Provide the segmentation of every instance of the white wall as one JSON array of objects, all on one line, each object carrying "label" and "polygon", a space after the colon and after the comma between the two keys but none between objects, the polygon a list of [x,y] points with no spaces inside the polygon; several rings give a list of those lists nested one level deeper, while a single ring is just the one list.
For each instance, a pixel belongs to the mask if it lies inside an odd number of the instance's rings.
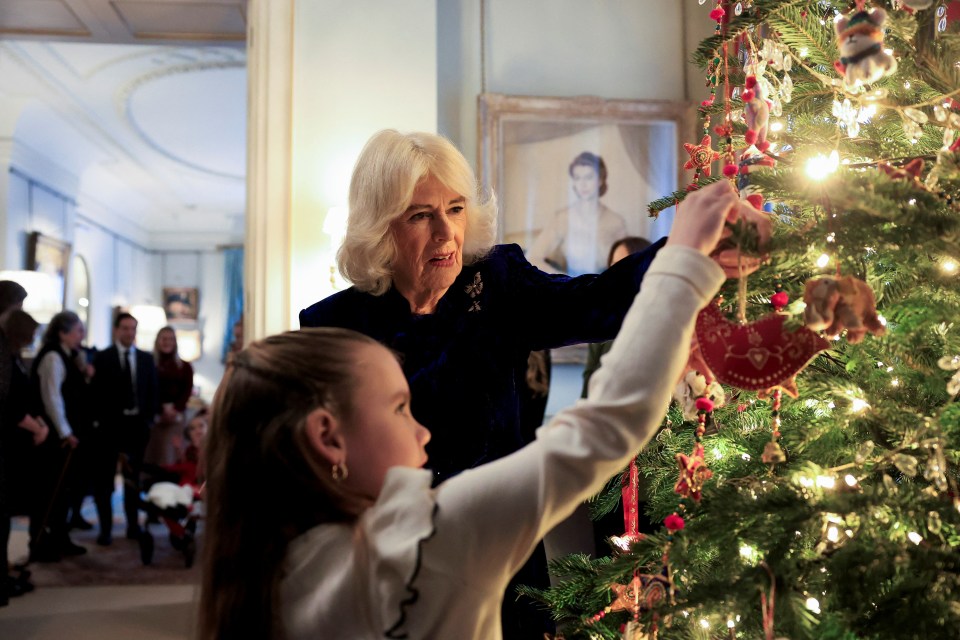
[{"label": "white wall", "polygon": [[477,95],[483,91],[517,95],[564,97],[591,95],[607,99],[685,100],[687,50],[684,46],[684,6],[691,0],[552,0],[545,2],[506,0],[487,0],[483,27],[485,54],[481,61],[481,0],[438,0],[438,59],[439,131],[453,140],[472,163],[477,159]]}]

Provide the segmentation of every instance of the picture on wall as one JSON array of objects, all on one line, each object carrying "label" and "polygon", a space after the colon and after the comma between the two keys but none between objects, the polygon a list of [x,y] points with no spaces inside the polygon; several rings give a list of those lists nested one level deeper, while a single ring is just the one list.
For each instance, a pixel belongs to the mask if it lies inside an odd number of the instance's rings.
[{"label": "picture on wall", "polygon": [[65,288],[68,272],[71,249],[71,245],[35,231],[28,235],[26,266],[27,270],[39,272],[51,276],[56,288],[55,296],[61,309],[66,301],[66,292]]},{"label": "picture on wall", "polygon": [[163,295],[163,305],[168,321],[189,320],[197,320],[199,307],[199,292],[197,287],[164,287],[162,291]]},{"label": "picture on wall", "polygon": [[[661,101],[606,100],[592,97],[556,98],[482,94],[479,99],[480,121],[480,177],[484,187],[493,189],[499,202],[499,241],[519,244],[529,261],[543,271],[577,276],[606,270],[611,244],[625,236],[637,236],[653,241],[667,234],[673,214],[662,214],[658,220],[648,217],[647,204],[677,190],[681,180],[683,143],[695,129],[695,112],[690,104]],[[586,346],[553,350],[553,362],[584,362]]]}]

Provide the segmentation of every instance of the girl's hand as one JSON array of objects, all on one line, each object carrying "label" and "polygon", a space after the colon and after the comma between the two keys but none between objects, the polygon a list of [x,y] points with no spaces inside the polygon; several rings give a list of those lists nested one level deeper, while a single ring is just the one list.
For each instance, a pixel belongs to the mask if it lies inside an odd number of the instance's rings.
[{"label": "girl's hand", "polygon": [[726,180],[721,180],[689,194],[678,206],[667,244],[691,247],[706,255],[710,254],[716,247],[727,221],[733,222],[739,216],[741,202],[733,186]]},{"label": "girl's hand", "polygon": [[49,427],[45,424],[41,422],[39,425],[39,429],[33,432],[33,442],[36,447],[41,444],[45,441],[49,434]]}]

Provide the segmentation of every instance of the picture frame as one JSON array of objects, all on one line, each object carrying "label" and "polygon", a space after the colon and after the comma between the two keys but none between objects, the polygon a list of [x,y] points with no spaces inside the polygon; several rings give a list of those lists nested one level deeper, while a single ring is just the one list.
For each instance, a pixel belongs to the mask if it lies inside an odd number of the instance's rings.
[{"label": "picture frame", "polygon": [[[648,203],[675,192],[683,182],[684,142],[694,137],[697,115],[693,103],[649,100],[611,100],[594,97],[538,97],[485,93],[478,97],[480,182],[496,194],[499,208],[498,242],[520,244],[530,262],[546,272],[571,274],[598,273],[606,268],[611,244],[625,236],[638,236],[653,241],[667,234],[672,218],[670,211],[653,220],[647,213]],[[586,348],[554,350],[554,362],[583,362]]]},{"label": "picture frame", "polygon": [[56,288],[56,295],[61,307],[66,306],[66,283],[69,272],[69,267],[72,248],[70,244],[37,231],[30,232],[27,239],[26,266],[27,270],[46,274],[52,277]]},{"label": "picture frame", "polygon": [[162,292],[164,310],[169,321],[196,321],[199,314],[199,290],[195,287],[163,287]]}]

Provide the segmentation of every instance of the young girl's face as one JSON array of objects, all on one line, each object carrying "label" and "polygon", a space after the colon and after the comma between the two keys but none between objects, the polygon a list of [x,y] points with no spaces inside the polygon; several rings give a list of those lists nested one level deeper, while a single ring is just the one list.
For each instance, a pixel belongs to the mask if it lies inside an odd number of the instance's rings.
[{"label": "young girl's face", "polygon": [[406,379],[395,357],[384,347],[377,345],[364,345],[358,348],[356,362],[358,383],[353,392],[352,413],[344,431],[346,443],[346,461],[349,471],[348,482],[359,491],[374,497],[378,496],[388,469],[395,466],[420,468],[428,461],[424,448],[430,437],[430,432],[414,419],[410,411],[410,393]]}]

